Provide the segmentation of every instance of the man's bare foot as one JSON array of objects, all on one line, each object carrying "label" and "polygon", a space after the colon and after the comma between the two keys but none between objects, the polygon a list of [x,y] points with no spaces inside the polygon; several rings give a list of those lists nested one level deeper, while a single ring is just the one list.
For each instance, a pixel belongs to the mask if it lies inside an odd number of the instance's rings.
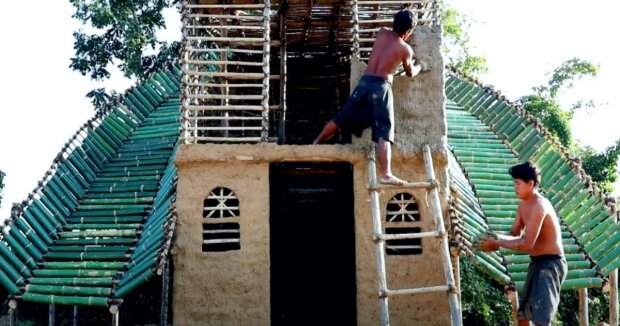
[{"label": "man's bare foot", "polygon": [[390,185],[402,185],[408,182],[404,180],[398,178],[393,175],[386,175],[388,176],[384,176],[380,179],[380,183]]}]

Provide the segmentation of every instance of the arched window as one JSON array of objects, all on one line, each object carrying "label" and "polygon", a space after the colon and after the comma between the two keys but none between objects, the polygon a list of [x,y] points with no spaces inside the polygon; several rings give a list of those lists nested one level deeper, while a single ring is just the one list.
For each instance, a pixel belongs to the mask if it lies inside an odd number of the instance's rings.
[{"label": "arched window", "polygon": [[203,215],[203,235],[202,252],[216,252],[236,250],[240,250],[240,228],[239,223],[234,221],[238,219],[240,215],[239,200],[231,189],[221,187],[217,187],[211,191],[208,197],[204,200]]},{"label": "arched window", "polygon": [[386,222],[415,222],[420,221],[420,215],[417,202],[415,200],[412,194],[405,192],[399,193],[392,197],[390,201],[388,202],[386,212]]},{"label": "arched window", "polygon": [[[386,209],[386,220],[387,224],[385,230],[385,234],[402,234],[421,233],[421,227],[412,227],[406,224],[420,222],[420,214],[417,203],[413,195],[406,192],[402,192],[393,196],[388,203]],[[422,253],[422,243],[420,238],[410,239],[386,240],[386,253],[389,255],[418,255]]]},{"label": "arched window", "polygon": [[210,195],[204,200],[204,206],[203,217],[210,218],[221,218],[238,217],[240,213],[239,205],[239,201],[233,191],[227,188],[221,187],[217,187],[211,191]]}]

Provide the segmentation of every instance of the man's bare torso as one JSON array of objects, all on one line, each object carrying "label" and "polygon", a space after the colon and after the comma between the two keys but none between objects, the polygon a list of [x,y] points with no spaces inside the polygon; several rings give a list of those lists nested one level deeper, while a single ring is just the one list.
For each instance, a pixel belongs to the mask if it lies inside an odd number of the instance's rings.
[{"label": "man's bare torso", "polygon": [[374,43],[368,65],[365,75],[376,76],[381,77],[392,82],[392,75],[400,63],[408,56],[411,51],[406,48],[410,46],[404,42],[397,34],[390,30],[386,29],[381,29],[378,33]]},{"label": "man's bare torso", "polygon": [[533,212],[540,207],[544,210],[544,217],[540,231],[540,232],[530,252],[530,256],[536,256],[554,254],[564,255],[562,243],[561,230],[558,219],[551,204],[547,199],[537,193],[536,197],[526,202],[522,201],[518,208],[518,216],[522,219],[526,219],[534,214]]}]

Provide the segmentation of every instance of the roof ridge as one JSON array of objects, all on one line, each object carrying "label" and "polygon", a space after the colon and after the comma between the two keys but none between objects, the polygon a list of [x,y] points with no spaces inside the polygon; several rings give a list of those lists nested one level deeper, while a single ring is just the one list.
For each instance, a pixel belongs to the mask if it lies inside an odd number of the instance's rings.
[{"label": "roof ridge", "polygon": [[560,152],[576,174],[591,192],[600,198],[608,210],[610,215],[615,215],[617,221],[620,217],[619,212],[614,204],[616,200],[612,197],[606,196],[598,187],[589,175],[585,171],[581,165],[581,160],[577,157],[572,157],[569,153],[567,148],[562,144],[558,140],[543,124],[540,120],[524,109],[522,103],[518,101],[512,101],[500,92],[494,89],[493,86],[483,84],[480,79],[472,75],[466,73],[453,66],[447,66],[448,70],[450,74],[457,78],[465,79],[483,89],[487,93],[492,94],[505,103],[511,108],[520,116],[524,118],[533,125],[536,130]]},{"label": "roof ridge", "polygon": [[94,116],[89,119],[83,124],[77,130],[68,140],[54,158],[50,166],[34,188],[21,203],[13,203],[11,210],[10,217],[4,221],[5,226],[13,223],[15,219],[19,218],[27,206],[41,190],[58,170],[59,165],[65,161],[73,152],[75,148],[81,146],[82,142],[77,140],[81,133],[87,130],[93,130],[97,129],[96,124],[106,118],[117,108],[124,105],[120,102],[128,97],[136,88],[149,82],[153,79],[155,75],[164,71],[173,71],[175,68],[178,69],[178,65],[170,63],[168,68],[155,71],[143,82],[137,84],[125,90],[125,92],[119,96],[119,100],[112,103],[108,103],[103,109],[95,112]]}]

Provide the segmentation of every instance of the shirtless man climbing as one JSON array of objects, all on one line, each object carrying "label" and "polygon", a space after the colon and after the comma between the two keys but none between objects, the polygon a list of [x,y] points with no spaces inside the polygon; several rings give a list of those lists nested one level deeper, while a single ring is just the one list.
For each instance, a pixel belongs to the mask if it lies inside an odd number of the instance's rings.
[{"label": "shirtless man climbing", "polygon": [[521,201],[518,207],[516,216],[510,232],[511,237],[504,237],[499,239],[489,238],[477,245],[482,251],[494,251],[501,247],[529,253],[531,259],[518,312],[519,326],[530,325],[531,320],[537,325],[550,325],[560,301],[560,288],[567,275],[567,265],[564,255],[560,225],[552,204],[535,189],[540,181],[540,175],[537,167],[529,162],[510,167],[509,172],[514,180],[514,187],[516,195]]},{"label": "shirtless man climbing", "polygon": [[378,33],[374,42],[368,66],[362,78],[344,106],[334,119],[328,122],[313,143],[318,144],[332,137],[342,127],[349,130],[359,137],[366,127],[372,127],[372,140],[378,144],[377,153],[381,175],[380,182],[386,184],[403,184],[407,182],[394,176],[391,170],[391,145],[394,141],[393,110],[393,100],[391,86],[395,69],[402,63],[404,69],[407,76],[412,77],[418,74],[421,69],[420,65],[413,65],[412,60],[413,52],[411,47],[407,42],[413,31],[414,25],[414,16],[410,10],[405,9],[398,12],[394,17],[392,30],[383,28]]}]

